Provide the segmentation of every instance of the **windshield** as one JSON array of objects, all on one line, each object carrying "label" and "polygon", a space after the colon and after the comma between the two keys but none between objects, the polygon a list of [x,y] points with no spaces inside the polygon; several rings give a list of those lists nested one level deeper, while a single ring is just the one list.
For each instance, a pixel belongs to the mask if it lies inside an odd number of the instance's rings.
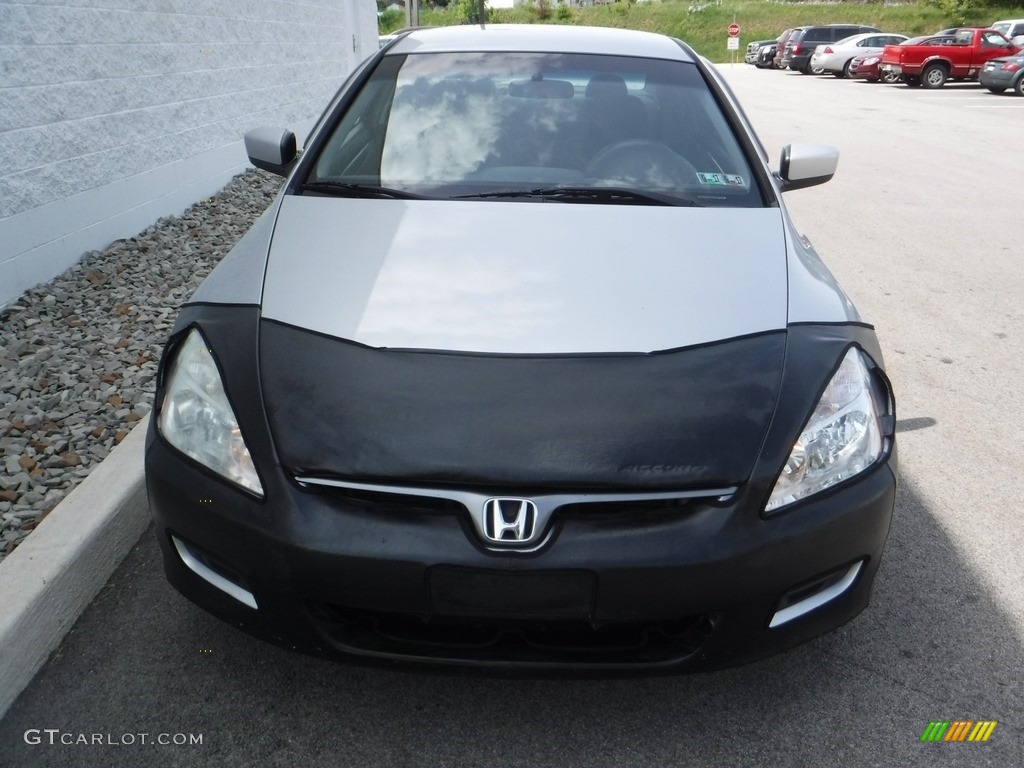
[{"label": "windshield", "polygon": [[[348,196],[374,187],[377,196],[500,200],[505,190],[517,201],[606,203],[624,201],[629,191],[633,202],[709,206],[761,206],[765,204],[744,153],[709,88],[693,64],[662,60],[574,54],[458,52],[384,56],[324,145],[304,186],[318,193],[330,194],[332,187]],[[580,194],[581,190],[616,188],[616,195]]]}]

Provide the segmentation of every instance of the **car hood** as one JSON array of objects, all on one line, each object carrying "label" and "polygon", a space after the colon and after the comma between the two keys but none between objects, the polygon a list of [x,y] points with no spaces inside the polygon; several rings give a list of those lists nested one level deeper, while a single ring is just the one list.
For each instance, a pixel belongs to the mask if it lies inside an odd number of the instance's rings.
[{"label": "car hood", "polygon": [[270,248],[262,299],[263,318],[373,347],[516,354],[647,352],[683,347],[784,328],[787,320],[786,236],[779,208],[739,209],[517,202],[365,200],[286,196],[281,204]]},{"label": "car hood", "polygon": [[437,203],[311,199],[283,205],[270,251],[260,335],[260,367],[265,409],[281,462],[293,474],[415,485],[451,484],[493,489],[598,488],[672,489],[735,486],[748,478],[775,410],[786,348],[786,268],[783,226],[778,209],[747,211],[528,203]]}]

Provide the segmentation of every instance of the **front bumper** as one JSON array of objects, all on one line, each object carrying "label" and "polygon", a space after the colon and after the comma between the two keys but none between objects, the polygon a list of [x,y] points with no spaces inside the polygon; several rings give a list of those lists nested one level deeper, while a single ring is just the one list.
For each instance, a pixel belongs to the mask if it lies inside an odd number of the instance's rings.
[{"label": "front bumper", "polygon": [[861,64],[859,65],[853,64],[850,69],[849,74],[851,78],[859,79],[877,80],[881,76],[877,65],[867,65]]},{"label": "front bumper", "polygon": [[[874,332],[863,324],[789,326],[780,392],[766,434],[757,434],[752,471],[679,484],[577,482],[543,488],[556,469],[502,476],[500,465],[458,480],[423,470],[402,475],[385,463],[369,475],[354,470],[327,475],[301,460],[299,448],[271,438],[273,422],[312,441],[315,425],[281,409],[298,401],[310,408],[309,375],[300,376],[267,408],[264,384],[274,377],[259,367],[260,334],[257,308],[195,306],[184,308],[167,349],[171,354],[192,324],[203,328],[262,483],[266,498],[252,497],[179,453],[157,434],[166,358],[158,376],[157,402],[147,441],[146,472],[150,504],[169,579],[182,593],[217,616],[266,639],[303,651],[374,660],[396,659],[529,670],[697,670],[731,665],[777,652],[840,626],[865,608],[889,528],[895,496],[894,413],[886,418],[886,438],[893,451],[880,463],[851,481],[764,518],[761,510],[811,406],[851,343],[882,363]],[[594,504],[589,498],[550,508],[549,526],[530,552],[497,551],[483,544],[478,506],[452,501],[451,489],[520,498],[591,487],[605,491],[631,490],[630,499]],[[723,445],[735,454],[743,431],[732,427],[662,454],[706,458]],[[452,438],[438,423],[422,434],[381,418],[393,439],[425,441],[421,449],[453,455]],[[681,351],[706,377],[705,353],[751,366],[750,340],[725,340],[718,348]],[[331,351],[304,361],[279,344],[265,365],[306,372],[325,365]],[[350,442],[330,463],[335,467],[382,435],[364,430],[365,441]],[[728,412],[752,414],[759,390],[737,393]],[[634,500],[656,491],[672,491],[673,501]],[[295,337],[293,347],[319,351],[314,339]],[[505,450],[502,456],[520,470],[530,462]],[[341,444],[327,433],[315,456]],[[705,409],[688,409],[705,415],[715,393],[698,393]],[[717,489],[682,499],[678,489]],[[482,452],[460,458],[479,470]],[[446,489],[446,499],[429,498],[429,489]],[[680,430],[699,435],[701,419]],[[402,493],[395,493],[396,477],[408,477]],[[419,496],[406,492],[418,476]],[[362,377],[373,362],[360,358]],[[773,335],[751,343],[774,345]],[[367,481],[353,489],[352,477]]]},{"label": "front bumper", "polygon": [[257,500],[209,475],[170,447],[151,428],[146,451],[147,486],[167,576],[181,593],[212,613],[258,636],[301,651],[376,660],[395,659],[519,669],[691,671],[732,665],[778,652],[845,624],[866,606],[889,527],[895,495],[894,457],[832,493],[823,493],[767,520],[760,516],[761,498],[742,489],[726,504],[708,500],[669,508],[624,508],[554,515],[552,534],[540,551],[527,554],[488,551],[481,544],[462,509],[417,508],[414,504],[300,486],[280,472],[266,479],[267,501]]}]

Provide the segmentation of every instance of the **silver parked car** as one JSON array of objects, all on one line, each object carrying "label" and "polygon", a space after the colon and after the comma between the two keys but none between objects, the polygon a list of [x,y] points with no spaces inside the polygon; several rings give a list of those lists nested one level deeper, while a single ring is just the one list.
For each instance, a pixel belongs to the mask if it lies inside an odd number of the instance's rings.
[{"label": "silver parked car", "polygon": [[837,42],[818,45],[811,58],[811,69],[830,73],[839,78],[849,77],[851,64],[855,58],[875,53],[881,53],[886,45],[897,45],[908,39],[905,35],[897,34],[871,32],[853,35]]},{"label": "silver parked car", "polygon": [[404,33],[361,65],[337,93],[298,157],[293,133],[265,127],[245,136],[252,163],[289,177],[280,195],[181,311],[164,353],[145,457],[149,497],[168,578],[183,594],[228,622],[291,648],[352,658],[523,669],[692,670],[730,665],[782,650],[843,624],[866,607],[888,533],[895,495],[894,404],[875,334],[789,219],[782,193],[828,181],[838,166],[834,147],[787,145],[775,170],[720,74],[679,40],[637,31],[526,25],[440,28]]}]

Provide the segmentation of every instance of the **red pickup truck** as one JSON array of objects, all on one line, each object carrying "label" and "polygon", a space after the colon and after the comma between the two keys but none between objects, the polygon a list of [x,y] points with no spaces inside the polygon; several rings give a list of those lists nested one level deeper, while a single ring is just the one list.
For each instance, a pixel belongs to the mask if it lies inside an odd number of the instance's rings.
[{"label": "red pickup truck", "polygon": [[994,29],[972,28],[960,28],[952,37],[934,37],[917,44],[905,45],[887,45],[884,50],[880,70],[899,74],[902,82],[913,87],[939,88],[944,85],[947,79],[976,79],[984,63],[991,58],[1015,53],[1021,49]]}]

